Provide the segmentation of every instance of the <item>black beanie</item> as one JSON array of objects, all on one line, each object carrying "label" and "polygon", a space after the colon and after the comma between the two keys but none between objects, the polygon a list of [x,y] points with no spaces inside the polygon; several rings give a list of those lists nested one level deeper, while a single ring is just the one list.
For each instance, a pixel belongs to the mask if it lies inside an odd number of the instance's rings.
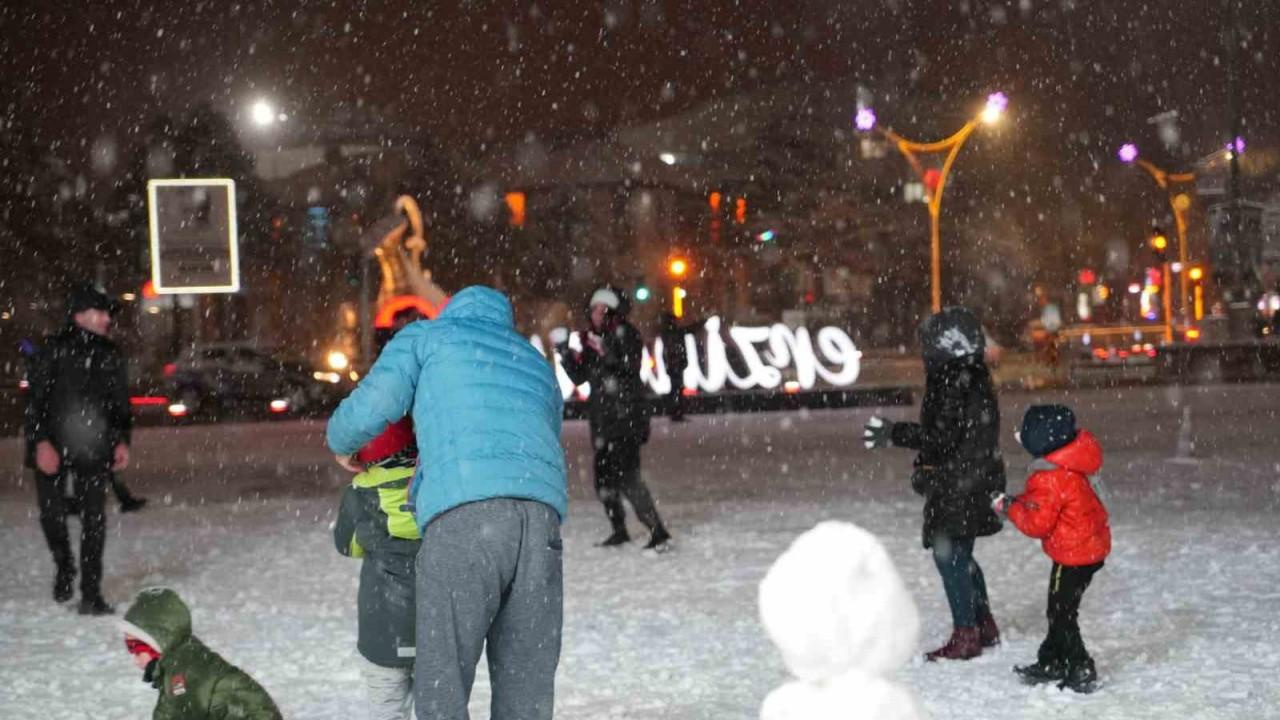
[{"label": "black beanie", "polygon": [[1070,443],[1077,435],[1076,420],[1073,412],[1069,407],[1062,405],[1035,405],[1027,409],[1023,419],[1019,437],[1021,444],[1033,456],[1042,457]]},{"label": "black beanie", "polygon": [[120,310],[119,304],[114,301],[100,288],[90,283],[83,283],[73,286],[68,296],[67,305],[67,316],[71,317],[83,311],[91,309],[101,310],[114,315]]}]

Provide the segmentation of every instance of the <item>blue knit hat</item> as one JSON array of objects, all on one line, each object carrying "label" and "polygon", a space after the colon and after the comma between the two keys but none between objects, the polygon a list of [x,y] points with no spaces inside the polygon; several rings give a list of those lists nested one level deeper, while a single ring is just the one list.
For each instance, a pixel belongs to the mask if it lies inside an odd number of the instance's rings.
[{"label": "blue knit hat", "polygon": [[1019,436],[1020,443],[1033,456],[1042,457],[1070,443],[1077,435],[1076,420],[1073,412],[1068,406],[1056,405],[1036,405],[1028,408],[1024,416]]}]

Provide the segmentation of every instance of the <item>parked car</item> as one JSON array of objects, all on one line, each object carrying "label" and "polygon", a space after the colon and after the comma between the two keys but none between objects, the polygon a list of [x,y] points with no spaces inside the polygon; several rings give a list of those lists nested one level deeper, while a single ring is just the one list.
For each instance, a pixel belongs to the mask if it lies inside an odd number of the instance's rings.
[{"label": "parked car", "polygon": [[341,389],[316,370],[301,362],[282,359],[256,346],[236,343],[195,345],[164,369],[170,385],[171,415],[192,417],[241,412],[252,414],[296,415],[318,412],[334,405],[341,396]]}]

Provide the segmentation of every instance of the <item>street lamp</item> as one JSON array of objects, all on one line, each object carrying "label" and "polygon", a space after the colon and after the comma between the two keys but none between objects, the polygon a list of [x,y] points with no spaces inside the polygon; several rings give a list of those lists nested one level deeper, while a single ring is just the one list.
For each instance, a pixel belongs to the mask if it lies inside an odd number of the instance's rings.
[{"label": "street lamp", "polygon": [[249,107],[249,118],[254,125],[264,129],[278,122],[285,122],[288,118],[287,114],[283,112],[278,112],[268,100],[264,99],[258,99]]},{"label": "street lamp", "polygon": [[264,100],[258,100],[251,106],[250,113],[250,117],[254,124],[260,127],[265,127],[273,124],[276,120],[276,113],[270,104]]},{"label": "street lamp", "polygon": [[[1173,187],[1195,184],[1195,174],[1191,172],[1181,173],[1169,173],[1141,157],[1135,143],[1125,143],[1118,149],[1117,156],[1123,163],[1131,165],[1135,164],[1145,170],[1166,193],[1173,212],[1178,240],[1179,263],[1185,268],[1189,265],[1187,244],[1188,214],[1192,204],[1191,197],[1185,188]],[[1185,322],[1187,314],[1189,285],[1187,273],[1179,273],[1179,310]],[[1243,140],[1237,137],[1238,147],[1243,147]]]},{"label": "street lamp", "polygon": [[[916,172],[929,194],[928,207],[931,229],[931,294],[932,308],[935,313],[941,310],[941,274],[940,209],[946,181],[960,148],[979,124],[991,125],[999,121],[1007,109],[1009,99],[1002,91],[989,94],[982,110],[956,133],[940,141],[922,143],[908,140],[890,129],[879,124],[874,109],[867,107],[860,108],[854,116],[854,127],[861,132],[877,131],[894,145]],[[918,155],[946,153],[941,170],[923,167]]]}]

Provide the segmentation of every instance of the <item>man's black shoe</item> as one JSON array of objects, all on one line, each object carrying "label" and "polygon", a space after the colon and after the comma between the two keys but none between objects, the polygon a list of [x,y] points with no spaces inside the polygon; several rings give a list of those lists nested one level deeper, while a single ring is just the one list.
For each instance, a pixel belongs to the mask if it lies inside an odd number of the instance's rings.
[{"label": "man's black shoe", "polygon": [[630,541],[629,534],[624,530],[615,531],[607,538],[597,545],[601,547],[613,547],[622,545]]},{"label": "man's black shoe", "polygon": [[135,512],[142,509],[148,502],[146,498],[132,497],[132,496],[120,502],[120,511],[123,513]]},{"label": "man's black shoe", "polygon": [[1065,679],[1067,674],[1066,668],[1058,663],[1042,663],[1038,662],[1030,665],[1014,667],[1014,671],[1025,685],[1036,685],[1054,682],[1059,682]]},{"label": "man's black shoe", "polygon": [[113,606],[109,604],[100,596],[86,598],[82,598],[78,607],[78,612],[82,615],[101,616],[114,614],[115,610]]},{"label": "man's black shoe", "polygon": [[653,532],[649,541],[644,547],[645,550],[651,550],[659,553],[664,552],[670,548],[670,543],[671,537],[664,527],[659,526]]}]

